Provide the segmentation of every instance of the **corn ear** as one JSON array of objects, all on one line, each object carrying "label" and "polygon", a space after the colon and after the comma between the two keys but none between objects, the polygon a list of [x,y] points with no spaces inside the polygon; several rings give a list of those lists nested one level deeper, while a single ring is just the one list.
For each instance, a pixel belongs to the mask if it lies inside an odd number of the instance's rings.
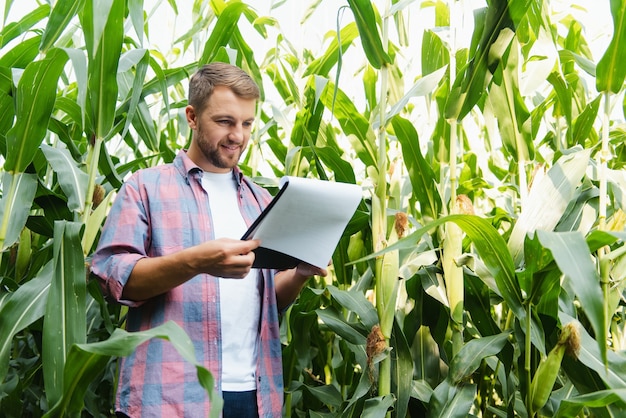
[{"label": "corn ear", "polygon": [[580,338],[577,327],[574,323],[569,323],[563,329],[556,345],[550,352],[546,358],[541,361],[532,380],[530,392],[531,402],[533,412],[539,410],[547,403],[559,373],[563,357],[566,352],[575,357],[577,356],[580,344]]},{"label": "corn ear", "polygon": [[31,245],[31,231],[27,228],[23,228],[20,234],[20,238],[17,252],[15,268],[15,278],[16,282],[21,281],[25,274],[29,265],[32,252]]},{"label": "corn ear", "polygon": [[364,256],[365,252],[365,248],[364,244],[362,231],[358,231],[350,237],[347,252],[349,260],[352,261],[356,260]]},{"label": "corn ear", "polygon": [[[379,317],[381,332],[386,339],[390,338],[393,326],[399,283],[399,254],[397,250],[385,253],[383,257],[378,286],[376,287],[377,295],[377,310]],[[393,227],[388,241],[388,245],[395,243],[403,234],[407,227],[408,221],[406,214],[402,213],[397,213]]]},{"label": "corn ear", "polygon": [[[464,286],[463,279],[463,271],[461,267],[457,266],[456,259],[462,255],[462,248],[463,232],[457,225],[453,223],[446,224],[446,235],[443,244],[443,257],[442,264],[447,294],[450,306],[451,318],[456,324],[462,324],[463,320]],[[469,214],[473,213],[473,207],[468,197],[464,195],[458,195],[451,213],[456,214]]]}]

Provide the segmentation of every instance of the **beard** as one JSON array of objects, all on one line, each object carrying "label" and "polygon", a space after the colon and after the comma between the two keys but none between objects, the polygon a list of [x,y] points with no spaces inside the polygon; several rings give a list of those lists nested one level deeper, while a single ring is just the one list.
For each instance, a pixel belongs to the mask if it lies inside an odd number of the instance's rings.
[{"label": "beard", "polygon": [[209,163],[218,168],[225,169],[232,169],[237,165],[242,154],[241,148],[236,155],[225,155],[222,149],[222,145],[232,146],[233,145],[238,145],[237,142],[228,140],[219,142],[215,144],[208,140],[202,128],[198,126],[196,141],[199,148]]}]

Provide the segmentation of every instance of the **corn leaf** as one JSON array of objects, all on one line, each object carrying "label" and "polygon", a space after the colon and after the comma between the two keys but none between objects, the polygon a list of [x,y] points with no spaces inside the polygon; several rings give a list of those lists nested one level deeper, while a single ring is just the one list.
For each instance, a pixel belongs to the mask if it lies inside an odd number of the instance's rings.
[{"label": "corn leaf", "polygon": [[347,290],[341,290],[334,286],[330,285],[326,287],[333,298],[337,300],[341,306],[351,312],[356,313],[366,328],[370,329],[378,323],[378,317],[372,304],[366,299],[364,294],[360,292]]},{"label": "corn leaf", "polygon": [[124,0],[87,0],[79,16],[84,32],[89,61],[89,104],[95,130],[94,134],[99,138],[104,138],[110,131],[113,125],[118,92],[117,75],[118,65],[122,49],[124,12],[126,8]]},{"label": "corn leaf", "polygon": [[618,404],[622,409],[626,408],[626,389],[613,389],[609,390],[601,390],[591,393],[583,394],[563,399],[560,403],[555,418],[563,418],[579,416],[579,414],[585,407],[590,408],[599,408],[614,404]]},{"label": "corn leaf", "polygon": [[343,91],[338,89],[335,95],[335,89],[333,84],[329,83],[320,97],[320,100],[327,109],[332,109],[334,115],[341,126],[345,135],[353,138],[353,146],[360,160],[367,166],[375,166],[376,155],[373,143],[375,139],[373,130],[367,119],[360,113],[354,104]]},{"label": "corn leaf", "polygon": [[464,418],[468,417],[476,394],[477,385],[473,384],[469,384],[456,386],[451,386],[449,380],[445,380],[436,387],[431,398],[428,410],[427,418]]},{"label": "corn leaf", "polygon": [[233,32],[236,28],[241,15],[249,6],[242,2],[230,2],[226,8],[221,12],[208,40],[206,41],[204,49],[198,63],[199,66],[212,62],[220,47],[226,46],[231,38]]},{"label": "corn leaf", "polygon": [[589,248],[582,233],[578,232],[562,232],[558,233],[547,231],[536,231],[541,244],[550,250],[561,272],[572,281],[574,290],[581,303],[581,308],[585,313],[594,330],[603,361],[606,362],[607,356],[607,348],[605,342],[607,338],[606,321],[603,303],[603,297],[599,278],[594,265],[590,257]]},{"label": "corn leaf", "polygon": [[[316,312],[319,318],[332,330],[348,342],[358,345],[366,345],[366,336],[361,332],[367,332],[361,324],[349,323],[333,308],[328,308],[326,309],[317,309]],[[356,328],[361,328],[360,330]]]},{"label": "corn leaf", "polygon": [[77,344],[73,345],[68,355],[64,371],[63,384],[63,396],[44,416],[48,418],[80,415],[84,405],[85,400],[84,396],[88,388],[88,384],[103,371],[111,357],[121,357],[128,356],[141,344],[152,338],[160,338],[170,341],[182,357],[196,367],[199,382],[206,390],[211,401],[210,418],[216,418],[220,416],[223,401],[215,389],[214,379],[210,372],[197,361],[192,341],[180,326],[171,321],[149,330],[130,333],[118,328],[114,332],[107,340],[85,344]]},{"label": "corn leaf", "polygon": [[8,52],[4,53],[0,59],[0,67],[23,69],[35,61],[39,53],[40,36],[36,36],[20,42]]},{"label": "corn leaf", "polygon": [[50,289],[47,300],[43,331],[43,344],[42,361],[44,372],[44,380],[47,400],[50,405],[54,405],[62,396],[63,382],[63,372],[69,351],[73,344],[78,344],[86,342],[86,328],[85,309],[86,285],[85,264],[82,252],[80,231],[82,227],[82,223],[62,221],[56,221],[54,227],[53,260],[54,270]]},{"label": "corn leaf", "polygon": [[384,65],[392,63],[392,59],[387,53],[380,36],[373,7],[372,2],[364,0],[348,0],[348,3],[354,15],[356,24],[360,35],[360,40],[367,58],[369,62],[374,68],[379,69]]},{"label": "corn leaf", "polygon": [[13,337],[19,332],[43,316],[46,308],[46,301],[51,283],[53,271],[53,262],[48,262],[35,278],[21,285],[16,291],[3,301],[0,311],[0,382],[4,382],[8,370],[11,350],[13,343]]},{"label": "corn leaf", "polygon": [[51,50],[45,59],[30,63],[26,68],[18,84],[17,93],[16,119],[15,124],[7,134],[7,154],[4,167],[6,171],[19,172],[24,172],[26,168],[31,162],[47,131],[48,122],[55,103],[58,79],[68,58],[66,53],[59,49]]},{"label": "corn leaf", "polygon": [[68,150],[64,148],[58,148],[52,147],[46,144],[42,144],[41,149],[44,153],[47,160],[56,174],[60,186],[64,193],[68,199],[68,209],[81,212],[85,209],[85,194],[87,189],[88,177],[87,173],[80,169]]},{"label": "corn leaf", "polygon": [[4,47],[6,45],[12,40],[27,32],[31,28],[49,15],[50,11],[50,7],[47,3],[38,7],[22,17],[18,22],[12,22],[4,26],[0,35],[0,47]]},{"label": "corn leaf", "polygon": [[613,36],[607,49],[597,65],[596,70],[596,89],[601,92],[610,92],[616,94],[622,90],[626,73],[626,66],[623,65],[626,60],[626,0],[610,0],[613,23]]},{"label": "corn leaf", "polygon": [[86,0],[67,0],[57,2],[52,10],[45,29],[42,36],[40,50],[45,54],[54,44],[59,38],[70,22],[76,15],[83,6]]},{"label": "corn leaf", "polygon": [[16,242],[27,220],[37,188],[37,176],[29,173],[19,173],[14,175],[6,171],[2,176],[3,188],[2,198],[0,200],[0,250],[4,251]]},{"label": "corn leaf", "polygon": [[454,383],[458,383],[472,374],[480,365],[484,358],[496,355],[502,351],[508,339],[510,332],[504,332],[500,334],[473,339],[464,344],[464,345],[457,355],[452,360],[450,366],[450,372],[449,376]]},{"label": "corn leaf", "polygon": [[531,135],[531,120],[529,112],[520,93],[518,75],[520,71],[518,64],[518,52],[519,44],[513,37],[513,33],[507,29],[502,32],[511,36],[505,42],[512,44],[504,64],[497,70],[490,88],[490,93],[488,97],[492,104],[492,108],[497,120],[503,144],[515,161],[528,161],[534,159],[534,147]]},{"label": "corn leaf", "polygon": [[401,145],[403,158],[408,170],[409,176],[413,190],[413,195],[420,203],[420,207],[424,216],[435,218],[440,214],[442,204],[437,185],[437,178],[431,166],[422,155],[417,131],[411,122],[399,116],[395,116],[392,120],[393,131]]},{"label": "corn leaf", "polygon": [[407,416],[408,406],[411,397],[413,377],[413,360],[411,354],[411,349],[401,327],[396,320],[394,321],[393,332],[390,341],[390,345],[393,349],[395,354],[392,358],[392,380],[395,384],[396,389],[394,392],[397,398],[395,405],[396,416],[401,417]]}]

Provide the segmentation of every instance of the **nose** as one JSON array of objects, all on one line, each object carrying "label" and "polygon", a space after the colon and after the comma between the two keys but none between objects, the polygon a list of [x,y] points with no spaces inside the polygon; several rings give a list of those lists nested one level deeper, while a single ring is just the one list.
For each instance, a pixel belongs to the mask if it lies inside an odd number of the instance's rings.
[{"label": "nose", "polygon": [[240,124],[233,124],[229,135],[229,138],[234,141],[243,141],[244,137],[244,129],[242,125]]}]

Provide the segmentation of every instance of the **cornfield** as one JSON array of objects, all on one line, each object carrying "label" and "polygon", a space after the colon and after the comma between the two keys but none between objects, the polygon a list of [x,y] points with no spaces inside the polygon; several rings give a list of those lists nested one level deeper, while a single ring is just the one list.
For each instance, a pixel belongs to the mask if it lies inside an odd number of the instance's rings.
[{"label": "cornfield", "polygon": [[[359,184],[364,196],[333,254],[329,277],[311,279],[296,301],[281,317],[286,417],[614,417],[626,410],[625,298],[626,140],[626,0],[581,1],[491,0],[479,4],[465,0],[316,0],[299,8],[297,29],[322,32],[318,45],[300,47],[293,32],[282,31],[283,9],[294,2],[95,0],[38,1],[31,11],[16,14],[17,2],[5,0],[0,38],[0,155],[2,183],[0,209],[0,415],[4,417],[113,416],[113,396],[116,385],[116,360],[151,338],[167,338],[196,369],[211,397],[213,376],[197,362],[187,335],[173,322],[141,334],[124,331],[126,309],[107,302],[87,268],[108,208],[125,177],[135,170],[171,161],[191,138],[184,117],[187,80],[197,67],[212,61],[232,62],[257,79],[263,94],[249,148],[241,162],[242,171],[275,194],[279,178],[288,175]],[[164,48],[155,48],[151,40],[164,35],[149,19],[156,12],[184,17],[190,26]],[[585,7],[602,8],[607,37],[598,51],[589,31],[591,11]]]}]

